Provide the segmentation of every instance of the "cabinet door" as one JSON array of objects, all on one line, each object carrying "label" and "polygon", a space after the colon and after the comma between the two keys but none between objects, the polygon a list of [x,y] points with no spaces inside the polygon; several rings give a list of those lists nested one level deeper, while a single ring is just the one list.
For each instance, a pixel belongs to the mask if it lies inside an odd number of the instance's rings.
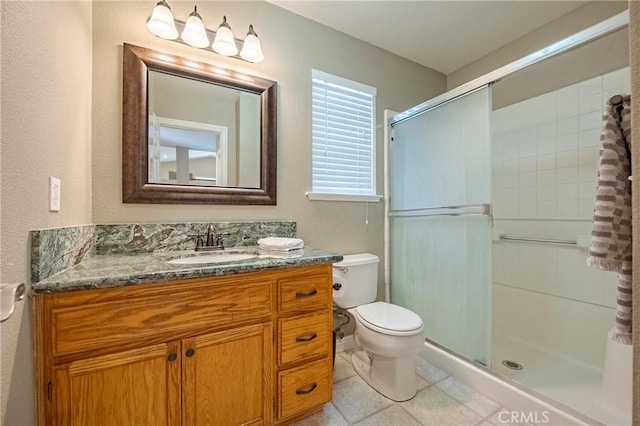
[{"label": "cabinet door", "polygon": [[225,331],[183,340],[182,344],[183,362],[183,417],[185,426],[267,424],[271,423],[273,416],[272,382],[273,346],[272,327],[270,323],[241,327]]},{"label": "cabinet door", "polygon": [[55,372],[56,380],[53,385],[56,410],[56,425],[147,425],[151,426],[164,425],[180,425],[180,344],[175,342],[167,344],[160,344],[139,349],[77,361],[57,368]]}]

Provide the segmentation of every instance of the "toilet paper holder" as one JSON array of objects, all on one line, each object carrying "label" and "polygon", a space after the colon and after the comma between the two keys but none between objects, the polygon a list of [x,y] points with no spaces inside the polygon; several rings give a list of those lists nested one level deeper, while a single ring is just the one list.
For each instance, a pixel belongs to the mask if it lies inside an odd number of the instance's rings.
[{"label": "toilet paper holder", "polygon": [[0,322],[4,321],[11,316],[15,309],[15,303],[24,299],[25,295],[25,285],[22,283],[13,283],[11,284],[0,284]]}]

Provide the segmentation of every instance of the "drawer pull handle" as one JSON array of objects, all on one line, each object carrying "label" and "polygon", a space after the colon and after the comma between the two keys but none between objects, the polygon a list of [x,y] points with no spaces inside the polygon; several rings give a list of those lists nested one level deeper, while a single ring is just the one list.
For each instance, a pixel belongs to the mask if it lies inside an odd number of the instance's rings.
[{"label": "drawer pull handle", "polygon": [[296,298],[301,298],[313,296],[317,294],[317,289],[315,289],[311,291],[306,293],[298,292],[296,292]]},{"label": "drawer pull handle", "polygon": [[168,356],[168,360],[171,361],[175,361],[177,358],[177,354],[175,353],[170,353]]},{"label": "drawer pull handle", "polygon": [[296,337],[296,342],[300,342],[298,343],[304,342],[308,342],[313,340],[318,337],[316,333],[314,333],[308,337]]},{"label": "drawer pull handle", "polygon": [[186,351],[186,356],[188,357],[192,357],[194,355],[195,351],[195,350],[191,348]]},{"label": "drawer pull handle", "polygon": [[300,395],[307,394],[311,393],[312,392],[316,389],[317,385],[317,383],[313,383],[309,388],[310,389],[303,389],[301,388],[296,390],[296,394]]}]

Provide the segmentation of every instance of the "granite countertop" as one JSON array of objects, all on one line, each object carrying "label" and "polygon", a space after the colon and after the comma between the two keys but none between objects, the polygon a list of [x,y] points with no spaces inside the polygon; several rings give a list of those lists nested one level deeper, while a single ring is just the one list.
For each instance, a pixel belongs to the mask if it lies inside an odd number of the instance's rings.
[{"label": "granite countertop", "polygon": [[223,253],[234,253],[253,254],[257,257],[244,260],[223,263],[181,265],[166,263],[170,260],[182,257],[209,255],[222,252],[204,252],[184,251],[162,252],[147,254],[119,255],[113,254],[89,256],[77,265],[32,284],[31,289],[32,294],[48,294],[82,290],[128,286],[143,283],[156,283],[184,279],[230,275],[249,272],[338,262],[343,259],[341,254],[307,247],[287,253],[265,252],[255,247],[244,247],[240,249],[227,249]]}]

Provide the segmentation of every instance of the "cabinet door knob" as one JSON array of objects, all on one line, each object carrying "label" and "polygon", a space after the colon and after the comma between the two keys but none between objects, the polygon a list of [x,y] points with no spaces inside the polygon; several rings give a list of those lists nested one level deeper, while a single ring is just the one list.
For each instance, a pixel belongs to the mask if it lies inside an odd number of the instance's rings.
[{"label": "cabinet door knob", "polygon": [[186,351],[186,355],[187,357],[191,357],[195,354],[195,350],[191,348]]},{"label": "cabinet door knob", "polygon": [[306,293],[300,292],[296,292],[296,298],[300,298],[309,297],[317,294],[317,289],[315,289],[311,291]]},{"label": "cabinet door knob", "polygon": [[307,394],[311,393],[312,392],[316,389],[317,385],[317,383],[313,383],[308,389],[305,389],[301,388],[296,390],[296,394],[300,395]]},{"label": "cabinet door knob", "polygon": [[175,353],[170,353],[168,356],[168,360],[171,361],[175,361],[177,358],[177,354]]},{"label": "cabinet door knob", "polygon": [[313,340],[318,336],[316,335],[318,334],[314,333],[307,337],[305,337],[299,336],[301,337],[296,337],[296,342],[308,342]]}]

